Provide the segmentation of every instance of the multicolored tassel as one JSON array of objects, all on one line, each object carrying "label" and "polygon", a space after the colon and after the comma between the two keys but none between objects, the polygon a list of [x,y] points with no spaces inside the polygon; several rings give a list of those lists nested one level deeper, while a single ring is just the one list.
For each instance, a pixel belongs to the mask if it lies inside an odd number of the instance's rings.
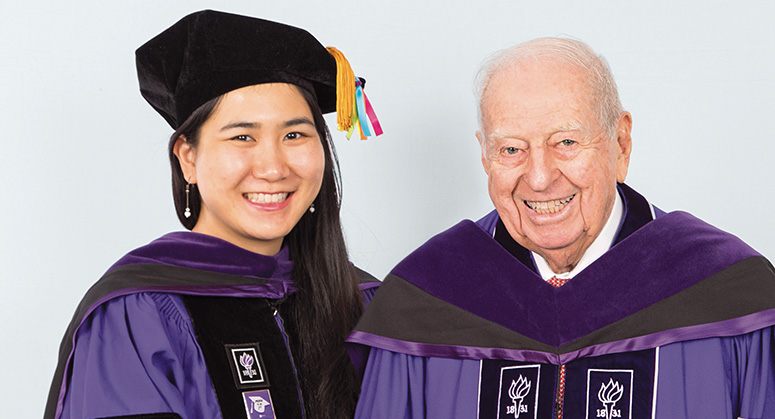
[{"label": "multicolored tassel", "polygon": [[357,126],[362,140],[372,135],[377,136],[383,133],[380,123],[369,100],[366,96],[360,79],[356,78],[348,61],[340,51],[333,47],[327,47],[328,52],[334,57],[337,65],[337,120],[338,130],[347,132],[347,138],[349,139]]}]

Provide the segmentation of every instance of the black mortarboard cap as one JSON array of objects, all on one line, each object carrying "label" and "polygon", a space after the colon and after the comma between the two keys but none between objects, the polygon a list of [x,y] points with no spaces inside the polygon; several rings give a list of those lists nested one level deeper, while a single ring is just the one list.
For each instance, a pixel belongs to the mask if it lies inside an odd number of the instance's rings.
[{"label": "black mortarboard cap", "polygon": [[201,105],[214,98],[233,90],[246,86],[265,83],[282,82],[294,84],[315,94],[322,113],[336,111],[337,97],[337,60],[309,33],[302,29],[261,19],[209,10],[205,10],[188,15],[136,50],[136,61],[141,94],[165,119],[175,130]]}]

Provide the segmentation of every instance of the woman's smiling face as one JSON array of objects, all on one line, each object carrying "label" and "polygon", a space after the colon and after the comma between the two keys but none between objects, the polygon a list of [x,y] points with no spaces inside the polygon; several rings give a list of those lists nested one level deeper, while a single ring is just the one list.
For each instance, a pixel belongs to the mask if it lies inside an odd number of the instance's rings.
[{"label": "woman's smiling face", "polygon": [[225,94],[200,130],[198,142],[194,148],[181,138],[176,144],[174,151],[181,163],[184,175],[189,183],[196,183],[201,197],[201,208],[196,226],[193,231],[217,237],[257,253],[272,255],[280,250],[283,239],[292,229],[308,209],[320,190],[325,166],[324,150],[308,103],[295,85],[281,83],[272,83],[244,87]]}]

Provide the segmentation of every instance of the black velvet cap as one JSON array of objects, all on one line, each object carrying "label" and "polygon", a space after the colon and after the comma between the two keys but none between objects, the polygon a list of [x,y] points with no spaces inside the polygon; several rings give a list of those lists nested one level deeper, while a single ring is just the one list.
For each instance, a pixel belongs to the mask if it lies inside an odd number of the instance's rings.
[{"label": "black velvet cap", "polygon": [[302,29],[261,19],[210,10],[205,10],[188,15],[136,50],[136,62],[141,94],[165,119],[175,130],[201,105],[214,98],[233,90],[250,85],[278,82],[294,84],[314,94],[323,113],[336,111],[336,88],[337,66],[335,58],[309,33]]}]

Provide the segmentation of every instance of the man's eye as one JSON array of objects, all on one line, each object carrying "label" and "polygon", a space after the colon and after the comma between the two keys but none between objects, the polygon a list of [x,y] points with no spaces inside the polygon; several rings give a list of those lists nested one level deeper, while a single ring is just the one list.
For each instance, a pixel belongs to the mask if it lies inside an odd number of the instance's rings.
[{"label": "man's eye", "polygon": [[569,139],[565,139],[561,141],[560,144],[564,146],[570,146],[575,144],[576,142],[576,141]]},{"label": "man's eye", "polygon": [[517,154],[519,151],[519,149],[515,147],[506,147],[504,150],[505,154],[512,155]]},{"label": "man's eye", "polygon": [[241,141],[250,141],[251,139],[251,137],[247,135],[240,135],[233,137],[234,140]]}]

